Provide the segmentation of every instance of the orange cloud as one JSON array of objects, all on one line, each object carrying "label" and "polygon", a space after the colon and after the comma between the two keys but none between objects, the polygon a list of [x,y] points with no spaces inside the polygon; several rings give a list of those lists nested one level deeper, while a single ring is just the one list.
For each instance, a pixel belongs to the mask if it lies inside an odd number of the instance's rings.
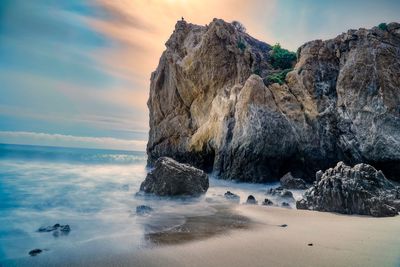
[{"label": "orange cloud", "polygon": [[[207,24],[215,17],[221,18],[227,21],[238,20],[245,24],[249,33],[261,39],[266,39],[265,25],[260,24],[260,18],[268,18],[274,11],[275,1],[267,1],[255,0],[251,1],[233,0],[225,0],[219,1],[208,0],[97,0],[104,9],[109,18],[106,20],[91,18],[87,22],[98,31],[114,40],[117,46],[113,49],[97,51],[95,54],[112,74],[119,76],[131,82],[133,86],[139,87],[134,89],[135,98],[140,100],[147,99],[151,71],[155,70],[160,56],[165,48],[165,44],[172,32],[176,21],[183,17],[189,22],[202,25]],[[139,106],[146,110],[145,101]]]}]

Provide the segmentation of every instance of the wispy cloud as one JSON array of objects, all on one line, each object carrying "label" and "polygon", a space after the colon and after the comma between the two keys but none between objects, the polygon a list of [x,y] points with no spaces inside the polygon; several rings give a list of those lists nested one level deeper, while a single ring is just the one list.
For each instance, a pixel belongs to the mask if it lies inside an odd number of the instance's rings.
[{"label": "wispy cloud", "polygon": [[0,131],[37,132],[57,133],[68,136],[106,136],[133,139],[145,136],[148,129],[148,113],[146,102],[148,97],[151,72],[156,68],[161,54],[177,20],[183,16],[189,22],[202,25],[207,24],[215,17],[228,21],[239,20],[244,24],[251,35],[270,44],[277,42],[294,51],[307,40],[330,38],[349,28],[370,27],[383,22],[400,21],[400,2],[395,0],[368,1],[364,0],[328,0],[324,1],[306,0],[253,0],[249,1],[233,0],[63,0],[56,1],[40,0],[31,1],[13,0],[0,2],[0,95]]},{"label": "wispy cloud", "polygon": [[144,151],[147,142],[143,140],[126,140],[109,137],[87,137],[67,135],[55,134],[28,132],[0,131],[0,143],[15,144],[24,144],[48,146],[80,147],[88,148],[109,149],[123,150],[140,151]]}]

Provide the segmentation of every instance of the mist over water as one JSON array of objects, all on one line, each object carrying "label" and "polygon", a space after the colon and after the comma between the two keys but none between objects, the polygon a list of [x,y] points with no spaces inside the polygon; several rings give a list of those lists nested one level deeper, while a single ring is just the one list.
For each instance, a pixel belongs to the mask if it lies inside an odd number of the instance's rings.
[{"label": "mist over water", "polygon": [[[213,203],[223,200],[223,193],[229,190],[241,195],[241,202],[244,202],[249,194],[253,194],[260,202],[265,196],[265,190],[274,185],[245,184],[219,180],[212,178],[206,196],[196,199],[159,198],[137,194],[141,183],[146,175],[146,152],[139,152],[48,147],[9,145],[0,145],[0,263],[29,265],[30,261],[45,258],[62,261],[72,257],[85,257],[122,253],[131,253],[149,244],[144,234],[168,230],[185,223],[188,217],[205,216],[217,213]],[[52,232],[46,233],[36,232],[40,226],[50,226],[56,224],[70,224],[71,232],[67,235],[54,236]],[[144,217],[135,215],[137,205],[149,205],[155,210],[152,214]],[[37,257],[29,257],[28,252],[34,248],[46,249]]]}]

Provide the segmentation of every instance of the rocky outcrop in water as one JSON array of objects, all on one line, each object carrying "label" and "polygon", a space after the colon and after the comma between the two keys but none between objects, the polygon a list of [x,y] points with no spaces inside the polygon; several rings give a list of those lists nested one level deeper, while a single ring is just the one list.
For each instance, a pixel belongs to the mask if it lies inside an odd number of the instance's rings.
[{"label": "rocky outcrop in water", "polygon": [[54,237],[65,236],[69,234],[71,230],[70,226],[68,224],[64,225],[58,223],[56,224],[52,225],[54,226],[41,227],[36,231],[39,232],[52,232],[52,233]]},{"label": "rocky outcrop in water", "polygon": [[153,208],[150,207],[145,205],[140,205],[136,207],[136,214],[140,216],[144,216],[149,214],[153,212]]},{"label": "rocky outcrop in water", "polygon": [[229,191],[227,191],[224,195],[225,198],[230,201],[238,203],[240,202],[240,196],[236,194]]},{"label": "rocky outcrop in water", "polygon": [[400,24],[391,22],[384,31],[379,28],[350,30],[330,40],[317,40],[306,43],[298,49],[298,59],[293,71],[289,72],[284,83],[265,86],[268,75],[277,71],[270,65],[270,54],[271,46],[255,39],[223,20],[214,19],[208,26],[201,26],[179,21],[167,43],[156,71],[152,73],[148,105],[150,112],[150,130],[147,148],[148,162],[151,167],[160,156],[168,156],[208,171],[212,170],[222,178],[256,182],[275,180],[290,171],[297,177],[308,179],[319,169],[325,169],[341,160],[351,164],[368,163],[382,170],[388,178],[400,180]]},{"label": "rocky outcrop in water", "polygon": [[36,256],[44,251],[41,249],[34,249],[28,252],[30,253],[27,253],[31,256]]},{"label": "rocky outcrop in water", "polygon": [[182,164],[168,157],[161,157],[156,162],[153,170],[147,174],[145,181],[140,185],[140,190],[146,193],[151,193],[160,196],[197,196],[206,193],[209,186],[209,179],[207,174],[201,170],[186,164]]},{"label": "rocky outcrop in water", "polygon": [[357,164],[352,168],[346,165],[340,161],[335,168],[331,168],[325,171],[322,175],[318,174],[316,183],[310,189],[306,191],[302,200],[296,202],[297,209],[306,209],[322,211],[336,212],[346,214],[352,214],[369,215],[379,217],[397,215],[400,210],[398,205],[400,198],[400,188],[393,185],[390,181],[385,178],[384,174],[371,166],[366,164]]}]

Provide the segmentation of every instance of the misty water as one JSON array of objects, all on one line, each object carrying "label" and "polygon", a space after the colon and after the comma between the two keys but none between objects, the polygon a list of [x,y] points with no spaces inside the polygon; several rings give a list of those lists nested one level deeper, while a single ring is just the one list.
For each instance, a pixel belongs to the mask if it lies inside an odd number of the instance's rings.
[{"label": "misty water", "polygon": [[[71,256],[75,257],[124,253],[131,253],[138,249],[150,247],[149,240],[144,237],[149,233],[164,231],[178,227],[186,222],[188,218],[211,215],[217,212],[215,202],[230,205],[222,196],[228,190],[240,195],[242,204],[249,194],[253,194],[259,202],[263,201],[267,189],[278,184],[252,184],[238,183],[211,178],[209,190],[205,196],[194,199],[176,199],[160,198],[138,194],[139,188],[147,173],[145,152],[137,152],[28,146],[0,145],[0,264],[13,264],[30,260],[29,251],[38,247],[45,251],[36,257],[52,257],[62,260]],[[40,226],[50,226],[57,223],[68,224],[71,228],[69,234],[55,235],[51,232],[37,232]],[[136,215],[137,205],[150,205],[155,211],[145,217]],[[297,198],[301,192],[295,192]]]}]

